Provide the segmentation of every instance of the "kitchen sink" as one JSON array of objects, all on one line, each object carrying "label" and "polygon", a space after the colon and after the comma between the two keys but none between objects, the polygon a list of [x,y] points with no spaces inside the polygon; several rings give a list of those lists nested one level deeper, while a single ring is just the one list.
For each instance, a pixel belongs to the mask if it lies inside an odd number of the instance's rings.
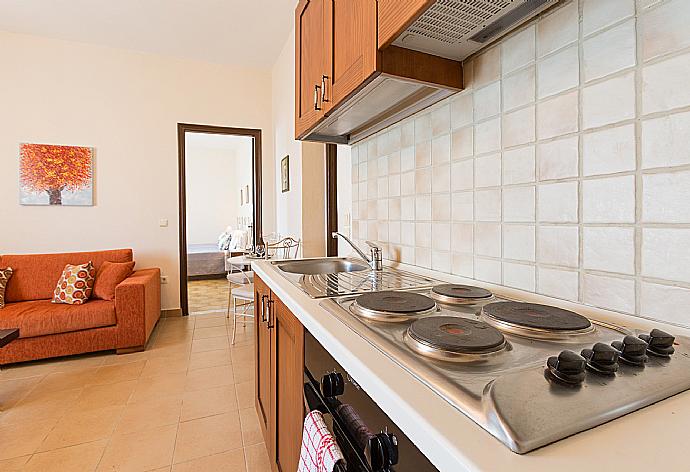
[{"label": "kitchen sink", "polygon": [[304,275],[333,274],[370,270],[368,265],[358,263],[347,260],[339,259],[311,259],[307,260],[293,261],[277,264],[278,268],[285,272]]},{"label": "kitchen sink", "polygon": [[274,261],[273,264],[285,278],[312,298],[325,298],[364,293],[383,290],[403,290],[430,287],[441,282],[432,279],[405,272],[393,267],[385,267],[381,270],[374,270],[363,260],[348,257],[346,258],[324,258]]}]

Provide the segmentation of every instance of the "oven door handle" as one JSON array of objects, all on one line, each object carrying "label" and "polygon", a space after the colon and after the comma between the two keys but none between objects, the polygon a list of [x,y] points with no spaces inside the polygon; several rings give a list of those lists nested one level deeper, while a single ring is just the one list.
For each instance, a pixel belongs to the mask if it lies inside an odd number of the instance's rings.
[{"label": "oven door handle", "polygon": [[[324,414],[330,414],[329,410],[323,402],[322,402],[313,385],[306,383],[304,385],[303,398],[305,407],[308,412],[317,410]],[[333,471],[336,472],[347,472],[347,467],[343,465],[340,462],[335,464]],[[335,435],[331,432],[331,433],[335,439]]]}]

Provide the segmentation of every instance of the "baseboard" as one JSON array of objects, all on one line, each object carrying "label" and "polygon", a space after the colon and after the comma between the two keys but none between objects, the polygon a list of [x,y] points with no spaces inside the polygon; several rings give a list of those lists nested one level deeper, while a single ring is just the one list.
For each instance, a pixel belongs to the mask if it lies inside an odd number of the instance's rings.
[{"label": "baseboard", "polygon": [[222,279],[226,278],[226,274],[224,271],[223,273],[215,274],[208,274],[189,276],[187,278],[188,281],[194,281],[209,280]]},{"label": "baseboard", "polygon": [[173,309],[161,310],[161,318],[181,317],[182,315],[182,310],[179,308],[175,308],[177,309]]}]

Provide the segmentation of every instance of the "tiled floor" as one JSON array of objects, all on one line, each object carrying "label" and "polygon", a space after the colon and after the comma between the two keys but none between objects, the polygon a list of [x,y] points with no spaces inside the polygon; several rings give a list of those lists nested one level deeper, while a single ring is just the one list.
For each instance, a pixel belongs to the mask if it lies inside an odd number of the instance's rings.
[{"label": "tiled floor", "polygon": [[229,344],[230,326],[223,314],[161,319],[145,352],[121,355],[106,353],[12,366],[0,371],[0,471],[172,471],[200,471],[265,472],[270,470],[254,407],[253,324],[239,328],[235,347]]},{"label": "tiled floor", "polygon": [[228,281],[225,279],[213,279],[209,280],[194,280],[188,281],[188,305],[190,314],[202,314],[225,313],[228,305]]}]

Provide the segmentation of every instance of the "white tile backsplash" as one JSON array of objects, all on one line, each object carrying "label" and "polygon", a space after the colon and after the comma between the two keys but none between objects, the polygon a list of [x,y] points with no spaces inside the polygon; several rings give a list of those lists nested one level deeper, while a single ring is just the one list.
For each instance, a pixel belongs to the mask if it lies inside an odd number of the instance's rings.
[{"label": "white tile backsplash", "polygon": [[625,120],[635,118],[635,92],[634,73],[630,72],[623,76],[610,79],[603,82],[588,86],[583,89],[582,107],[583,111],[583,125],[585,129],[597,127]]},{"label": "white tile backsplash", "polygon": [[503,110],[508,111],[530,103],[534,102],[535,98],[535,67],[531,66],[503,78],[502,82],[503,100]]},{"label": "white tile backsplash", "polygon": [[522,67],[534,61],[535,57],[535,26],[532,25],[517,33],[511,36],[503,43],[501,49],[502,69],[503,75]]},{"label": "white tile backsplash", "polygon": [[538,180],[545,180],[562,179],[572,177],[577,177],[578,173],[579,154],[578,151],[578,136],[574,136],[537,144]]},{"label": "white tile backsplash", "polygon": [[616,227],[584,227],[583,232],[583,268],[588,269],[627,274],[634,274],[635,262],[634,228]]},{"label": "white tile backsplash", "polygon": [[554,95],[577,86],[579,83],[579,72],[578,49],[577,45],[575,45],[540,60],[537,65],[537,96],[539,99]]},{"label": "white tile backsplash", "polygon": [[690,76],[690,52],[679,56],[675,56],[668,59],[645,66],[642,70],[642,110],[644,114],[670,110],[677,107],[690,105],[690,87],[688,87],[687,77]]},{"label": "white tile backsplash", "polygon": [[635,24],[634,20],[630,20],[622,24],[585,40],[583,44],[584,64],[584,77],[586,82],[617,72],[635,65],[636,61]]},{"label": "white tile backsplash", "polygon": [[578,38],[578,2],[575,0],[565,6],[554,11],[537,23],[537,55],[541,57],[577,40]]},{"label": "white tile backsplash", "polygon": [[680,228],[644,228],[642,234],[642,275],[648,277],[690,283],[690,246],[690,229]]},{"label": "white tile backsplash", "polygon": [[542,222],[561,223],[574,223],[578,222],[578,182],[561,182],[563,183],[542,184],[538,186],[538,201],[537,210],[538,220]]},{"label": "white tile backsplash", "polygon": [[657,8],[648,11],[640,17],[640,26],[642,42],[642,57],[646,60],[690,46],[690,10],[690,3],[686,0],[672,0],[664,3]]},{"label": "white tile backsplash", "polygon": [[631,171],[635,170],[636,164],[635,129],[633,124],[618,127],[605,129],[583,135],[583,175],[589,176]]},{"label": "white tile backsplash", "polygon": [[592,0],[583,0],[583,34],[588,35],[614,24],[622,19],[630,17],[635,14],[635,0],[616,0],[612,1]]},{"label": "white tile backsplash", "polygon": [[534,185],[526,187],[512,187],[503,189],[502,195],[503,199],[503,221],[508,222],[535,222],[535,203],[536,193]]},{"label": "white tile backsplash", "polygon": [[630,313],[635,311],[635,281],[631,279],[626,279],[590,274],[585,274],[583,286],[583,301],[590,305],[613,310]]},{"label": "white tile backsplash", "polygon": [[531,145],[529,146],[504,151],[502,163],[503,183],[505,185],[535,182],[535,147]]},{"label": "white tile backsplash", "polygon": [[690,112],[684,112],[642,121],[642,168],[667,167],[690,164]]},{"label": "white tile backsplash", "polygon": [[642,222],[647,223],[690,223],[690,169],[680,172],[648,174],[643,176],[642,189],[643,200],[642,209]]},{"label": "white tile backsplash", "polygon": [[352,171],[352,234],[357,240],[376,239],[386,248],[385,257],[437,270],[586,304],[690,326],[690,314],[676,307],[690,304],[690,112],[690,27],[690,3],[682,0],[571,0],[525,25],[464,64],[466,90],[374,135],[353,148]]},{"label": "white tile backsplash", "polygon": [[635,176],[622,176],[583,181],[582,185],[583,217],[583,223],[635,223]]},{"label": "white tile backsplash", "polygon": [[574,91],[554,97],[539,103],[537,106],[537,135],[538,139],[546,139],[578,131],[578,118],[579,114],[578,101],[578,91]]}]

